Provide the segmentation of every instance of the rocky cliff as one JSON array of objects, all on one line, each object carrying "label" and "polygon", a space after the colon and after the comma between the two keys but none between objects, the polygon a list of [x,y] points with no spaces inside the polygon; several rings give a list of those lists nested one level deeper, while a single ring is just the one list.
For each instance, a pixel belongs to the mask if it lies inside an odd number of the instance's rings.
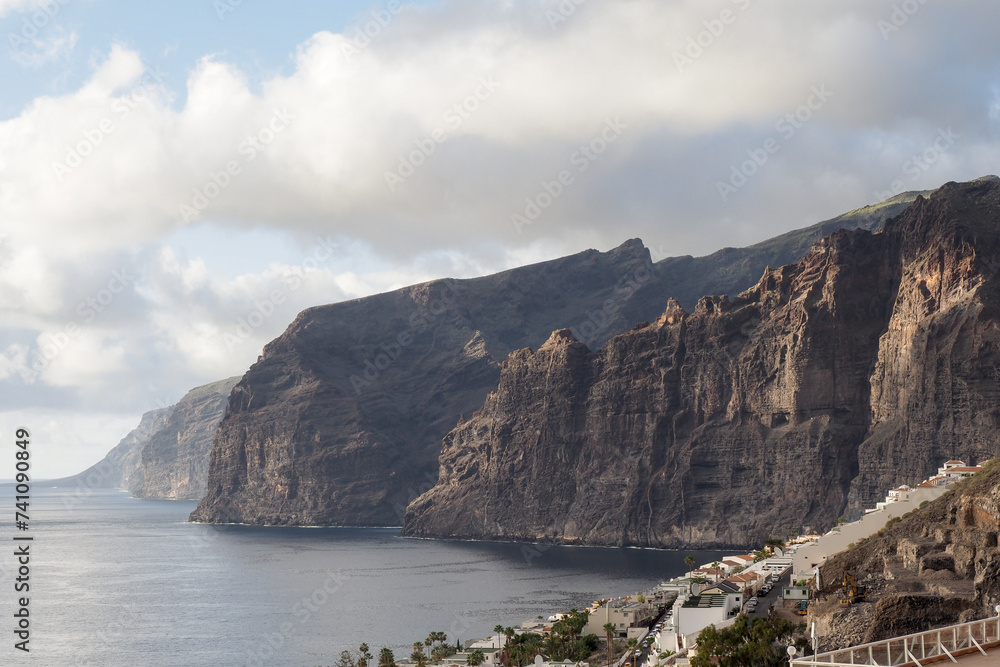
[{"label": "rocky cliff", "polygon": [[605,254],[593,251],[473,280],[440,280],[358,300],[306,310],[270,345],[233,391],[212,452],[207,494],[191,519],[212,522],[238,521],[257,524],[400,525],[408,502],[437,482],[441,440],[461,417],[479,409],[500,378],[500,362],[516,349],[542,344],[554,328],[569,327],[578,338],[596,348],[611,337],[661,313],[669,294],[693,304],[705,285],[750,286],[775,259],[800,257],[810,243],[832,228],[878,228],[887,217],[905,209],[917,195],[911,193],[745,249],[728,249],[704,258],[680,257],[652,263],[649,253],[637,239]]},{"label": "rocky cliff", "polygon": [[282,336],[266,346],[262,356],[235,388],[213,448],[208,492],[192,519],[270,524],[399,525],[407,503],[436,480],[441,439],[463,414],[476,410],[499,378],[499,363],[510,351],[547,335],[554,325],[593,313],[587,332],[600,340],[649,309],[638,288],[652,279],[649,252],[636,240],[607,253],[590,252],[474,280],[441,280],[358,300],[303,311]]},{"label": "rocky cliff", "polygon": [[204,496],[207,484],[209,458],[214,435],[223,416],[229,394],[240,378],[234,377],[192,389],[184,395],[179,402],[170,409],[170,413],[142,444],[138,457],[139,469],[137,478],[125,487],[138,499],[199,500]]},{"label": "rocky cliff", "polygon": [[[911,512],[879,533],[833,558],[821,568],[819,599],[811,608],[809,620],[817,620],[823,650],[858,644],[995,615],[995,606],[1000,600],[1000,550],[997,546],[997,533],[1000,528],[1000,464],[994,460],[985,470],[939,499]],[[846,569],[868,589],[865,601],[848,607],[840,605],[842,576]]]},{"label": "rocky cliff", "polygon": [[141,450],[144,444],[165,425],[173,411],[173,406],[145,412],[142,416],[139,425],[125,436],[101,461],[78,474],[66,478],[37,482],[36,486],[67,488],[82,491],[90,489],[121,489],[130,490],[141,483],[142,477]]},{"label": "rocky cliff", "polygon": [[903,481],[923,478],[948,458],[982,459],[1000,451],[1000,404],[997,400],[1000,333],[996,311],[1000,224],[1000,183],[993,177],[964,184],[949,183],[927,198],[921,197],[879,233],[841,230],[817,243],[802,261],[765,272],[755,287],[734,297],[705,297],[689,314],[674,300],[655,322],[612,339],[596,351],[560,330],[537,350],[518,349],[503,364],[499,385],[475,414],[461,422],[444,440],[438,484],[409,505],[404,530],[406,535],[527,540],[549,539],[592,544],[676,547],[753,545],[777,532],[831,525],[848,507],[865,505]]}]

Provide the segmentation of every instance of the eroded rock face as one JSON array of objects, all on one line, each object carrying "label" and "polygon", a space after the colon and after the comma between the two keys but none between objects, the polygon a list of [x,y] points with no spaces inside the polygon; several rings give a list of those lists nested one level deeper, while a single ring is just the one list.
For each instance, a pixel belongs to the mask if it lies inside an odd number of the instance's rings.
[{"label": "eroded rock face", "polygon": [[745,249],[727,249],[703,258],[675,257],[653,263],[643,244],[635,239],[608,253],[591,251],[474,280],[443,280],[303,312],[281,337],[271,343],[233,392],[213,448],[207,495],[191,518],[200,521],[290,525],[400,525],[408,502],[437,483],[442,438],[466,415],[471,415],[498,385],[501,361],[516,349],[542,344],[553,330],[566,327],[591,347],[661,314],[670,294],[691,307],[708,289],[746,289],[769,266],[800,258],[815,239],[838,228],[875,228],[911,204],[917,194],[909,192],[881,205],[868,207]]},{"label": "eroded rock face", "polygon": [[593,350],[560,331],[537,350],[519,349],[504,362],[499,384],[481,409],[445,436],[438,484],[409,505],[403,533],[416,536],[488,538],[670,547],[754,545],[773,534],[832,525],[848,506],[867,506],[897,484],[923,479],[948,458],[984,459],[1000,451],[998,293],[995,258],[1000,258],[1000,183],[991,177],[964,184],[947,184],[928,199],[921,198],[880,233],[840,231],[821,241],[800,262],[767,272],[756,286],[733,299],[706,296],[689,314],[673,301],[660,318]]},{"label": "eroded rock face", "polygon": [[587,332],[600,342],[653,308],[658,295],[640,289],[652,281],[650,253],[636,240],[607,253],[591,252],[474,280],[441,280],[371,297],[304,311],[281,337],[272,342],[234,390],[213,448],[208,493],[191,518],[203,521],[230,521],[274,525],[400,525],[408,501],[435,483],[441,440],[462,414],[472,414],[498,382],[499,362],[512,350],[543,339],[561,321],[588,320]]},{"label": "eroded rock face", "polygon": [[240,378],[235,377],[192,389],[170,410],[170,414],[142,445],[139,454],[139,469],[137,479],[127,487],[137,499],[198,500],[203,497],[207,484],[209,458],[215,432],[223,416],[229,394]]},{"label": "eroded rock face", "polygon": [[[936,500],[904,516],[902,520],[832,559],[820,569],[820,601],[811,606],[810,619],[820,623],[823,648],[832,648],[873,641],[994,615],[994,607],[1000,600],[1000,550],[997,546],[997,531],[1000,526],[1000,463],[994,461],[972,479]],[[845,569],[869,589],[865,602],[845,607],[840,605],[840,584]]]}]

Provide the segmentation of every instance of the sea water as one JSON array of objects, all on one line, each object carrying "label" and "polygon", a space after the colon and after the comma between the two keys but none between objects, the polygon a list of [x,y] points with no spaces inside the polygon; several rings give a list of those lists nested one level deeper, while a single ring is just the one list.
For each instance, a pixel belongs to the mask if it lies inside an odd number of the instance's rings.
[{"label": "sea water", "polygon": [[[13,489],[0,487],[0,503],[9,508],[10,520],[0,524],[0,542],[8,543],[0,559],[0,639],[0,664],[63,666],[333,665],[340,652],[367,643],[376,656],[381,647],[393,648],[398,659],[409,656],[413,642],[424,640],[431,631],[445,631],[450,642],[488,636],[496,624],[511,625],[575,607],[583,608],[596,599],[633,594],[685,571],[684,558],[691,553],[702,564],[722,557],[722,552],[687,552],[405,539],[394,529],[216,527],[185,522],[196,503],[137,500],[120,491],[92,491],[82,496],[69,489],[32,489],[28,531],[15,530]],[[29,592],[14,593],[17,565],[14,536],[31,536]],[[20,596],[29,597],[30,627],[29,654],[14,649],[15,611]]]}]

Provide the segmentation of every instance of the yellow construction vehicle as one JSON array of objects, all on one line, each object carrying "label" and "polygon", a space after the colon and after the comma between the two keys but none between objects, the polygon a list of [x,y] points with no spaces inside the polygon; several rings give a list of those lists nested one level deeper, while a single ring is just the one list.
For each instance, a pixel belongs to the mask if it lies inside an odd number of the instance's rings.
[{"label": "yellow construction vehicle", "polygon": [[845,570],[843,576],[844,597],[840,601],[840,605],[847,605],[864,600],[866,592],[866,588],[858,585],[856,578]]}]

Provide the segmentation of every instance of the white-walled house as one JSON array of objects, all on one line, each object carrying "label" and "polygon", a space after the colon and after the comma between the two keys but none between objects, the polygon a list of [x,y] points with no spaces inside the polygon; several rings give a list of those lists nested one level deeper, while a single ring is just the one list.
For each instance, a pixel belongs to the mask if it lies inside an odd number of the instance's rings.
[{"label": "white-walled house", "polygon": [[630,628],[646,625],[656,617],[656,610],[650,601],[639,602],[630,598],[620,600],[612,600],[591,610],[583,633],[592,633],[602,637],[606,634],[603,627],[607,622],[615,626],[617,635],[626,636]]},{"label": "white-walled house", "polygon": [[672,608],[672,613],[665,621],[662,628],[653,635],[654,642],[651,656],[668,651],[679,652],[691,646],[701,631],[710,625],[714,625],[718,628],[725,627],[732,623],[741,610],[744,599],[743,591],[735,584],[724,581],[696,595],[679,597]]}]

